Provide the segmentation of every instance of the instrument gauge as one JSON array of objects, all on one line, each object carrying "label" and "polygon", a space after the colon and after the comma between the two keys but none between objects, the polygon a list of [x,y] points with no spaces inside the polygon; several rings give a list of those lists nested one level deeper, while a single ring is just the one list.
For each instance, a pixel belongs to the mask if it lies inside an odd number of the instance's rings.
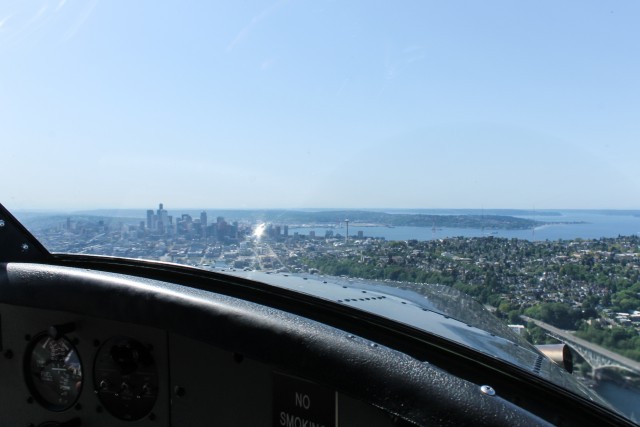
[{"label": "instrument gauge", "polygon": [[107,411],[117,418],[129,421],[139,420],[149,414],[156,402],[158,396],[159,382],[157,366],[153,356],[151,347],[131,338],[120,336],[109,339],[103,344],[96,355],[93,376],[95,391],[100,401]]},{"label": "instrument gauge", "polygon": [[83,379],[82,365],[78,352],[72,343],[65,337],[54,339],[45,333],[41,333],[32,340],[27,349],[24,366],[27,385],[34,399],[47,409],[54,411],[63,411],[74,405],[78,398],[82,389]]}]

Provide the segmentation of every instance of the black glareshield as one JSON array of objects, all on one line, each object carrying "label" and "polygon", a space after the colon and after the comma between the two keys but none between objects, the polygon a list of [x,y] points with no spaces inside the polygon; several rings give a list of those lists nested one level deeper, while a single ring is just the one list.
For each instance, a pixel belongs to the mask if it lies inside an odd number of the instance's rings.
[{"label": "black glareshield", "polygon": [[51,255],[39,241],[0,203],[0,262],[45,262],[51,258]]}]

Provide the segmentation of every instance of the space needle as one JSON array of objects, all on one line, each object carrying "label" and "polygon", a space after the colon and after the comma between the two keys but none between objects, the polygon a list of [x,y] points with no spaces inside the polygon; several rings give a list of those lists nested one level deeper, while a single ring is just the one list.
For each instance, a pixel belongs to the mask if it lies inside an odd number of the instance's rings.
[{"label": "space needle", "polygon": [[349,245],[348,244],[349,230],[349,219],[345,219],[346,227],[346,237],[345,244]]}]

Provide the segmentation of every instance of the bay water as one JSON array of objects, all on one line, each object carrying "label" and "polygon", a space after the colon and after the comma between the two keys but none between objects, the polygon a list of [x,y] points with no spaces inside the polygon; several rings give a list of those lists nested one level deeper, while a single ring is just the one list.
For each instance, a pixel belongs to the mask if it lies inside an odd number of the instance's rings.
[{"label": "bay water", "polygon": [[[349,225],[349,238],[357,238],[359,231],[365,237],[384,238],[388,240],[430,240],[460,236],[465,237],[481,237],[492,236],[506,238],[515,238],[533,241],[546,240],[597,239],[603,237],[611,237],[635,235],[640,235],[640,212],[618,213],[609,213],[598,211],[554,211],[557,215],[550,216],[522,215],[512,215],[517,217],[530,219],[546,223],[531,229],[519,230],[468,228],[438,227],[424,227],[402,226],[391,227],[383,226],[364,226],[353,223]],[[343,224],[332,227],[299,227],[289,226],[289,233],[297,232],[303,235],[308,235],[312,230],[317,237],[324,237],[326,232],[346,236],[346,226]],[[423,213],[420,211],[414,212],[404,211],[402,213]]]}]

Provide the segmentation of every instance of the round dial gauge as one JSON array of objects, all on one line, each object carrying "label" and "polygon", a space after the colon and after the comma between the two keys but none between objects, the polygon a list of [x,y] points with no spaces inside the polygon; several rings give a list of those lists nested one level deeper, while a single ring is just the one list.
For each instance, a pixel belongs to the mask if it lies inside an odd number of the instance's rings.
[{"label": "round dial gauge", "polygon": [[77,400],[81,392],[83,376],[81,362],[77,351],[70,341],[65,338],[54,339],[44,333],[35,337],[30,344],[25,356],[25,370],[27,386],[36,400],[46,408],[55,411],[64,411],[73,405]]},{"label": "round dial gauge", "polygon": [[131,338],[121,336],[112,338],[104,343],[96,356],[93,373],[97,396],[103,405],[111,414],[120,419],[131,421],[140,419],[147,415],[153,408],[157,399],[159,382],[157,368],[152,353],[151,347]]}]

